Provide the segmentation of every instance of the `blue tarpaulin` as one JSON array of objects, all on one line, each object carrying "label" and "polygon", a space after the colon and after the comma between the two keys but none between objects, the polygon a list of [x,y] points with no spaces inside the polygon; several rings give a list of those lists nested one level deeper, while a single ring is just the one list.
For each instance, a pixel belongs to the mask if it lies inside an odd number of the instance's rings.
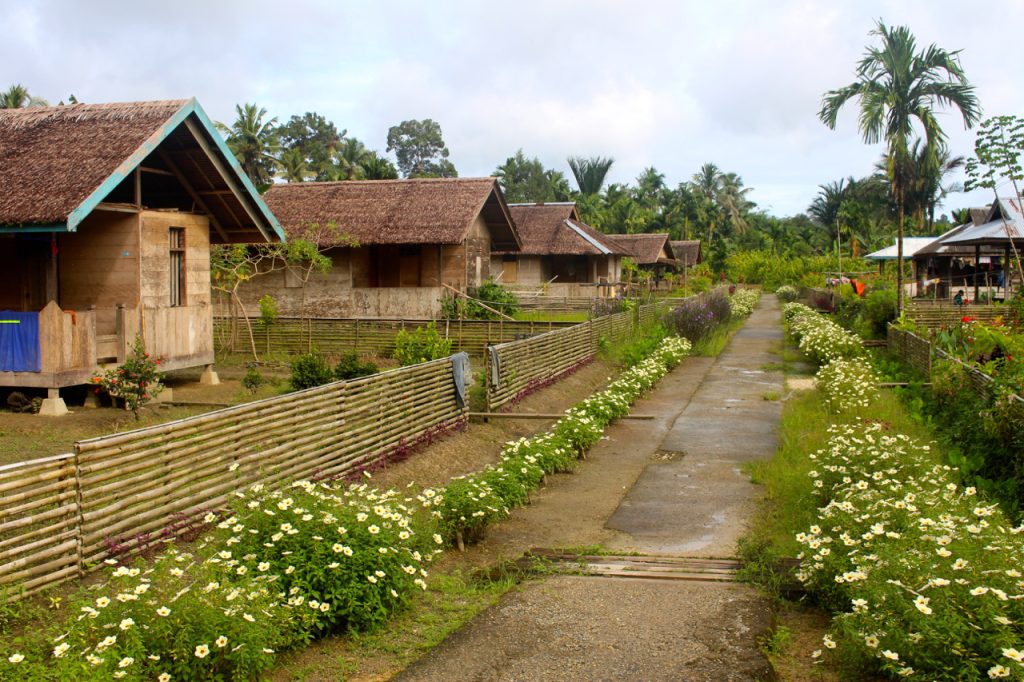
[{"label": "blue tarpaulin", "polygon": [[41,368],[39,337],[39,312],[22,312],[0,311],[0,371],[40,372]]}]

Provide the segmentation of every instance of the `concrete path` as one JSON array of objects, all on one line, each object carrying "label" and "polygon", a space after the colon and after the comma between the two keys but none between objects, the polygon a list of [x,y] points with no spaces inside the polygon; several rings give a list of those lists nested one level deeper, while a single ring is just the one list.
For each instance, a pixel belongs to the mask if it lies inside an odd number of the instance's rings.
[{"label": "concrete path", "polygon": [[[776,446],[783,378],[765,366],[780,361],[782,334],[778,302],[767,295],[717,360],[694,358],[666,377],[635,411],[657,415],[653,423],[623,421],[613,426],[571,484],[537,497],[532,506],[518,511],[482,544],[492,548],[477,550],[493,557],[529,542],[530,516],[541,516],[538,507],[563,507],[571,519],[573,503],[598,492],[611,495],[607,483],[598,488],[588,481],[587,472],[606,463],[617,468],[626,495],[613,497],[603,517],[567,520],[565,534],[546,532],[567,547],[599,542],[616,550],[671,556],[730,557],[759,492],[739,469],[746,460],[771,456]],[[559,576],[526,582],[399,676],[399,680],[770,680],[771,669],[758,647],[757,637],[770,627],[770,608],[755,590],[740,584],[645,579]]]}]

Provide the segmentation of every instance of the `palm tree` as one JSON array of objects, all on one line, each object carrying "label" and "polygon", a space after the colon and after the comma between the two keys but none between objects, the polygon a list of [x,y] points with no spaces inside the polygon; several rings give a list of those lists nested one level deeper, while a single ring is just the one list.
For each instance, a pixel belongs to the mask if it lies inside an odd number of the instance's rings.
[{"label": "palm tree", "polygon": [[380,156],[375,152],[371,151],[360,163],[362,170],[362,178],[369,180],[397,179],[399,176],[398,171],[394,164],[386,158]]},{"label": "palm tree", "polygon": [[266,120],[267,110],[252,103],[236,106],[237,119],[229,128],[220,122],[216,125],[225,136],[225,140],[246,173],[258,186],[270,184],[276,162],[274,155],[279,147],[276,129],[277,117]]},{"label": "palm tree", "polygon": [[26,87],[20,84],[14,84],[5,91],[0,94],[0,108],[7,108],[12,109],[48,106],[48,102],[44,99],[39,97],[31,96]]},{"label": "palm tree", "polygon": [[599,157],[584,158],[580,157],[570,157],[567,161],[576,180],[580,193],[584,195],[595,195],[599,194],[609,171],[614,162],[613,158]]},{"label": "palm tree", "polygon": [[283,152],[279,157],[278,162],[282,175],[287,182],[301,182],[305,181],[315,174],[309,169],[306,157],[299,148],[293,147]]},{"label": "palm tree", "polygon": [[[827,230],[831,230],[836,223],[841,205],[847,194],[848,187],[846,178],[838,181],[820,185],[818,194],[807,209],[808,215]],[[851,184],[855,182],[852,177],[848,179]]]},{"label": "palm tree", "polygon": [[359,139],[345,136],[335,156],[335,161],[339,170],[340,180],[356,180],[363,179],[365,171],[362,164],[368,160],[371,153]]},{"label": "palm tree", "polygon": [[743,187],[743,180],[735,173],[722,174],[718,193],[716,198],[719,205],[736,234],[744,234],[747,229],[746,213],[755,205],[746,196],[753,188]]},{"label": "palm tree", "polygon": [[698,173],[694,174],[692,179],[692,183],[699,194],[710,201],[715,201],[721,186],[722,178],[722,174],[719,168],[713,163],[708,162],[702,165]]},{"label": "palm tree", "polygon": [[856,80],[847,86],[827,92],[823,99],[819,117],[830,129],[835,129],[840,108],[853,98],[858,98],[860,106],[859,128],[865,143],[872,144],[885,139],[887,145],[888,173],[897,207],[897,288],[897,308],[900,313],[903,308],[903,233],[910,164],[910,142],[916,124],[922,126],[927,143],[938,144],[945,137],[933,110],[936,105],[956,107],[961,114],[965,127],[971,128],[980,116],[978,101],[959,63],[959,51],[949,52],[933,45],[919,53],[915,39],[908,27],[887,27],[880,19],[871,34],[881,38],[882,47],[868,47],[856,70]]}]

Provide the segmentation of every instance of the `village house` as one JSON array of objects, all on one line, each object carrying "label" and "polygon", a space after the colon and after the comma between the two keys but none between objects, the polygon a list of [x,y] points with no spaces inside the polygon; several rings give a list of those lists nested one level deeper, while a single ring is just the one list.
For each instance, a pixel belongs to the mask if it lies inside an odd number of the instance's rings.
[{"label": "village house", "polygon": [[679,262],[681,268],[689,268],[701,263],[703,260],[700,240],[673,240],[669,242],[674,256]]},{"label": "village house", "polygon": [[631,254],[606,235],[580,221],[575,202],[511,204],[510,211],[522,242],[520,251],[492,251],[491,274],[501,283],[517,289],[541,287],[547,295],[573,297],[611,296],[621,277],[621,258]]},{"label": "village house", "polygon": [[247,307],[266,294],[275,298],[281,316],[424,319],[438,317],[443,298],[479,286],[491,273],[491,249],[513,252],[520,248],[519,237],[500,188],[494,178],[443,178],[435,179],[288,183],[273,185],[263,197],[290,237],[314,240],[333,263],[328,273],[313,273],[305,283],[298,268],[284,268],[254,278],[239,291]]},{"label": "village house", "polygon": [[137,335],[166,370],[205,365],[204,381],[215,382],[210,272],[210,244],[266,242],[284,238],[279,226],[195,99],[189,100],[63,106],[0,110],[0,312],[0,386],[48,389],[43,414],[58,414],[67,411],[58,389],[89,382],[102,366],[124,362]]},{"label": "village house", "polygon": [[667,271],[672,271],[682,264],[676,258],[667,233],[639,233],[633,234],[614,235],[613,240],[619,245],[630,253],[633,261],[640,270],[650,272],[655,282],[659,282]]}]

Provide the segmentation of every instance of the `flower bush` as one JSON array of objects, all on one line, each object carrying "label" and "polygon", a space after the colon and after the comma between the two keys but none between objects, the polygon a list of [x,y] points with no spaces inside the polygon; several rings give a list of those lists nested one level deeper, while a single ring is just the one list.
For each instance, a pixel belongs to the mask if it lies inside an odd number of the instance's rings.
[{"label": "flower bush", "polygon": [[730,320],[731,311],[728,297],[721,288],[711,292],[691,297],[685,300],[666,315],[664,321],[667,327],[679,336],[686,338],[692,343],[697,343],[713,334],[718,327]]},{"label": "flower bush", "polygon": [[937,463],[929,445],[889,432],[881,424],[856,424],[833,427],[827,447],[812,456],[818,467],[809,474],[822,502],[816,523],[796,537],[805,548],[798,577],[823,604],[839,612],[823,646],[836,650],[846,659],[900,677],[934,680],[1024,678],[1024,572],[1024,526],[1013,527],[996,505],[987,504],[973,489],[960,487],[954,469]]},{"label": "flower bush", "polygon": [[774,291],[779,300],[786,303],[795,301],[799,296],[799,291],[796,287],[787,284],[779,287]]},{"label": "flower bush", "polygon": [[850,358],[859,357],[864,354],[863,345],[860,338],[824,316],[799,303],[790,303],[783,306],[783,314],[791,334],[798,343],[800,351],[819,366],[827,364],[837,358]]},{"label": "flower bush", "polygon": [[866,361],[857,358],[851,359],[837,358],[820,368],[816,376],[816,383],[823,396],[828,409],[834,413],[864,411],[878,396],[878,378],[872,366]]},{"label": "flower bush", "polygon": [[400,330],[395,340],[394,358],[403,366],[416,364],[446,357],[451,354],[452,340],[444,337],[438,332],[436,321],[431,321],[425,325],[416,327],[413,331]]},{"label": "flower bush", "polygon": [[735,318],[744,317],[750,315],[759,300],[761,295],[760,290],[756,289],[737,289],[729,298],[729,304],[732,317]]},{"label": "flower bush", "polygon": [[131,410],[137,420],[139,409],[149,402],[163,390],[162,375],[159,371],[160,359],[151,358],[140,335],[135,337],[131,353],[119,367],[105,371],[92,377],[91,381],[97,388],[97,393],[101,389],[105,390],[111,397],[124,399],[126,409]]}]

